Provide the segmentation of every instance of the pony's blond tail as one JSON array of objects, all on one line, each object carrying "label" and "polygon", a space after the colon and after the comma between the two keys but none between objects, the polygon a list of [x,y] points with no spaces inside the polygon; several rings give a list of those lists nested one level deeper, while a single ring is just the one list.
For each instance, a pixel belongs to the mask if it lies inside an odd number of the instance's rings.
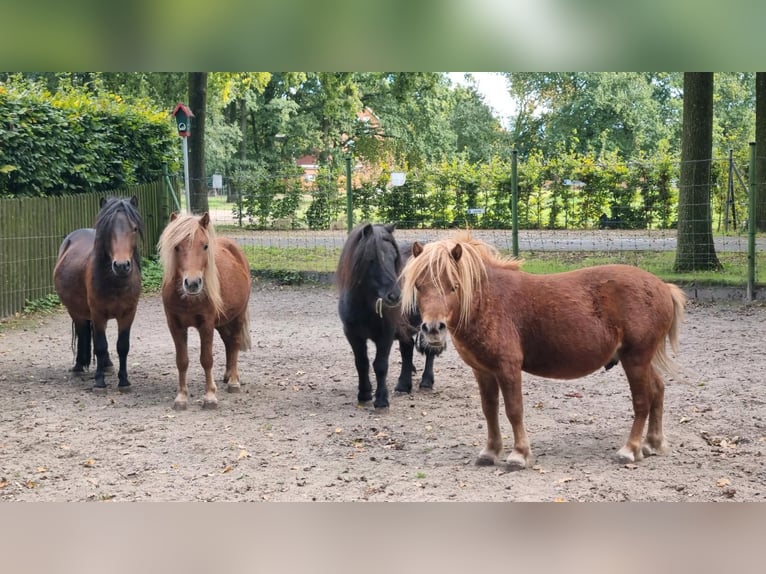
[{"label": "pony's blond tail", "polygon": [[[687,298],[685,294],[681,288],[673,284],[666,284],[669,290],[672,299],[674,311],[670,329],[667,335],[667,339],[673,352],[677,354],[679,351],[679,334],[680,324],[683,320],[685,306]],[[654,366],[669,374],[673,374],[678,371],[678,367],[674,361],[670,358],[667,351],[664,339],[658,347],[652,362]]]},{"label": "pony's blond tail", "polygon": [[250,313],[248,308],[246,308],[242,328],[240,334],[240,350],[245,351],[250,350],[252,346],[249,327],[249,317]]}]

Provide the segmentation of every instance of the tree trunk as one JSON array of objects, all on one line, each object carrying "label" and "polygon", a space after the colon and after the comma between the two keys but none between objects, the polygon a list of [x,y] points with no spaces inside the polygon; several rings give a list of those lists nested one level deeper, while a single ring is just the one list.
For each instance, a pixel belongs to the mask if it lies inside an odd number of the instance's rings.
[{"label": "tree trunk", "polygon": [[756,72],[756,126],[755,130],[756,152],[756,230],[760,232],[766,231],[766,72]]},{"label": "tree trunk", "polygon": [[205,213],[209,210],[207,191],[207,182],[205,172],[205,155],[204,151],[205,139],[205,128],[207,81],[208,72],[199,72],[195,73],[189,72],[189,105],[194,115],[189,143],[190,211],[195,214]]},{"label": "tree trunk", "polygon": [[684,77],[682,149],[679,193],[677,245],[675,271],[715,270],[721,268],[715,250],[712,232],[710,185],[712,146],[713,108],[713,73],[695,73],[685,72]]}]

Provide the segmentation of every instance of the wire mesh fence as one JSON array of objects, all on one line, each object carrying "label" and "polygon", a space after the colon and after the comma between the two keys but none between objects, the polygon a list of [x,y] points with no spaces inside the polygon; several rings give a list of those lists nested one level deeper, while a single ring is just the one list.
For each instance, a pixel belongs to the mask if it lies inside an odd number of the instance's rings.
[{"label": "wire mesh fence", "polygon": [[[672,162],[619,164],[591,162],[547,167],[533,157],[518,163],[518,233],[512,232],[512,181],[510,164],[498,163],[478,167],[455,164],[410,171],[395,178],[391,169],[353,163],[350,198],[347,194],[347,176],[343,169],[316,167],[310,172],[302,168],[275,173],[263,171],[243,177],[222,177],[208,195],[211,217],[219,231],[234,238],[242,245],[255,272],[280,275],[333,272],[347,234],[349,203],[352,208],[351,224],[367,221],[397,224],[396,238],[401,242],[428,241],[443,238],[458,229],[466,229],[506,253],[512,253],[516,237],[519,255],[526,259],[526,269],[533,272],[550,272],[603,263],[626,263],[640,266],[680,283],[707,282],[744,287],[748,280],[748,264],[764,265],[766,236],[751,237],[749,200],[750,164],[731,156],[686,166]],[[50,198],[0,200],[0,317],[19,311],[27,301],[53,293],[52,270],[60,240],[73,229],[91,225],[96,213],[96,198],[85,195],[81,200]],[[140,209],[153,230],[143,247],[143,254],[150,255],[170,212],[185,198],[178,179],[171,178],[140,191]],[[94,205],[65,208],[62,202],[89,201]],[[706,257],[715,261],[706,272],[698,262]],[[686,188],[679,185],[681,170],[687,167],[693,173],[685,174]],[[691,262],[695,270],[678,273]],[[133,194],[134,190],[122,190],[118,195]]]},{"label": "wire mesh fence", "polygon": [[[743,286],[747,280],[749,175],[747,162],[739,166],[734,155],[680,166],[677,162],[586,163],[546,167],[533,158],[519,164],[518,251],[532,270],[553,271],[577,266],[616,262],[639,265],[679,281],[710,281]],[[244,186],[234,178],[223,178],[223,185],[240,191],[239,195],[223,192],[210,198],[213,220],[248,249],[254,269],[317,272],[332,271],[346,235],[348,203],[353,208],[351,221],[396,222],[399,241],[429,241],[447,236],[455,229],[466,229],[504,251],[512,252],[513,243],[510,164],[495,164],[479,168],[454,165],[410,171],[402,185],[392,185],[392,172],[358,165],[351,175],[351,198],[347,197],[347,175],[342,169],[288,174],[262,174]],[[688,168],[685,187],[679,186],[680,171]],[[757,238],[757,252],[763,252],[764,238]],[[674,275],[675,270],[694,270]],[[287,204],[294,206],[288,213],[284,209]],[[270,204],[279,208],[270,213]]]}]

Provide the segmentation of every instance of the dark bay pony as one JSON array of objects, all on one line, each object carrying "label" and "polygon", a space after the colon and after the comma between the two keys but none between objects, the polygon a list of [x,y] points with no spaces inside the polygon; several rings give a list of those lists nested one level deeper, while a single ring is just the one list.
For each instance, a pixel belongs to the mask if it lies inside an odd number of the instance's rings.
[{"label": "dark bay pony", "polygon": [[[395,225],[365,223],[353,228],[344,245],[334,279],[339,290],[338,310],[345,335],[353,351],[358,378],[358,401],[361,405],[373,399],[369,370],[369,361],[367,353],[367,341],[372,340],[377,348],[373,364],[376,382],[374,408],[389,408],[389,396],[386,382],[390,351],[394,340],[398,340],[403,365],[394,391],[410,393],[412,388],[412,376],[414,371],[413,354],[419,331],[420,317],[415,308],[406,317],[402,315],[400,304],[401,294],[398,276],[409,253],[409,248],[400,249],[393,235]],[[433,373],[434,357],[442,351],[429,347],[427,351],[420,344],[417,349],[426,355],[426,363],[420,385],[421,389],[432,389],[434,380]]]},{"label": "dark bay pony", "polygon": [[179,411],[188,407],[187,373],[189,361],[187,345],[187,332],[190,327],[198,329],[200,340],[200,361],[205,373],[205,392],[202,408],[217,408],[216,385],[213,378],[213,336],[216,329],[225,345],[226,365],[223,380],[229,392],[240,392],[240,380],[238,366],[238,353],[251,347],[248,306],[251,286],[249,265],[241,248],[229,238],[217,236],[208,214],[200,216],[171,214],[171,220],[159,238],[158,249],[163,269],[162,298],[168,326],[175,344],[178,373],[178,391],[173,407]]},{"label": "dark bay pony", "polygon": [[[526,467],[531,453],[523,419],[521,371],[545,377],[568,379],[582,377],[602,367],[609,368],[620,361],[627,376],[632,396],[634,418],[627,442],[617,453],[618,461],[634,462],[646,455],[664,452],[667,448],[662,429],[664,382],[658,370],[672,371],[673,364],[666,350],[666,338],[675,352],[686,298],[681,289],[637,268],[625,265],[605,265],[549,275],[534,275],[520,271],[520,262],[502,258],[494,248],[464,233],[423,246],[413,244],[413,256],[403,270],[403,309],[419,308],[423,318],[421,329],[429,345],[441,349],[448,331],[462,360],[472,368],[479,387],[488,434],[486,446],[478,455],[477,465],[495,464],[503,449],[498,417],[498,391],[502,393],[506,414],[512,426],[515,444],[506,461],[511,469]],[[648,417],[648,432],[642,445],[642,434]]]},{"label": "dark bay pony", "polygon": [[96,356],[96,367],[94,391],[102,392],[106,389],[104,372],[113,366],[109,356],[105,330],[108,320],[116,318],[118,327],[117,351],[119,356],[118,387],[119,391],[128,391],[130,387],[127,371],[127,357],[130,345],[130,333],[141,291],[140,257],[137,245],[138,236],[143,236],[143,222],[138,209],[138,201],[135,196],[128,200],[116,198],[102,199],[94,229],[78,229],[66,236],[60,248],[53,274],[55,290],[72,318],[77,352],[72,372],[83,373],[91,364],[91,332],[93,339],[93,350]]}]

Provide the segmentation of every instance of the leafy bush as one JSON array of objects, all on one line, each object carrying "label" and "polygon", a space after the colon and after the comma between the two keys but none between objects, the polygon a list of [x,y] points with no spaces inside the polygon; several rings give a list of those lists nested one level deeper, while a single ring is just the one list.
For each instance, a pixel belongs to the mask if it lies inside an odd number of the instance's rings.
[{"label": "leafy bush", "polygon": [[166,111],[153,109],[148,103],[127,104],[118,95],[97,95],[70,87],[52,94],[40,85],[12,80],[0,85],[0,196],[40,196],[72,193],[115,190],[127,185],[146,183],[161,176],[163,163],[169,163],[172,171],[177,165],[177,143]]}]

